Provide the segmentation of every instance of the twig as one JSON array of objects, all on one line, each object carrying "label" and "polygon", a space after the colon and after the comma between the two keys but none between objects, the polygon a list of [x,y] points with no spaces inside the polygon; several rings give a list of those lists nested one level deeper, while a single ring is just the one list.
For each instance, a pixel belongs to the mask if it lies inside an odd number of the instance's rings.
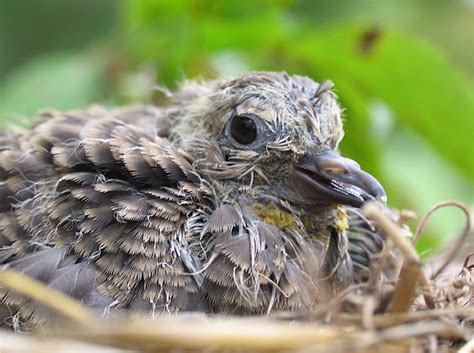
[{"label": "twig", "polygon": [[472,258],[474,258],[474,251],[473,253],[469,253],[466,257],[464,261],[463,266],[463,267],[461,268],[470,270],[474,265],[474,264],[470,264],[471,257]]},{"label": "twig", "polygon": [[[422,270],[419,256],[414,246],[404,235],[399,232],[399,227],[394,223],[384,214],[376,203],[368,203],[363,209],[367,216],[375,221],[378,226],[383,230],[386,235],[392,239],[395,244],[401,251],[405,258],[405,264],[409,264],[415,268],[418,274],[417,278],[423,290],[423,295],[427,306],[431,308],[434,307],[434,300],[432,295],[429,281],[425,274]],[[399,290],[399,295],[408,296],[412,297],[415,293],[409,293]],[[399,281],[398,286],[405,288],[406,283]],[[401,302],[400,298],[395,295],[392,303],[397,301]],[[404,279],[403,272],[399,278]],[[396,310],[402,310],[399,306]],[[404,269],[408,269],[405,265]]]},{"label": "twig", "polygon": [[462,210],[466,218],[465,226],[463,232],[459,235],[450,251],[443,262],[436,271],[434,271],[430,278],[433,279],[437,278],[444,270],[455,258],[461,250],[469,234],[471,227],[471,213],[468,207],[464,203],[450,200],[446,201],[442,201],[430,208],[430,210],[424,215],[417,228],[413,240],[413,244],[417,243],[426,224],[429,219],[434,212],[441,208],[449,206],[453,206],[458,208]]},{"label": "twig", "polygon": [[465,244],[471,228],[471,213],[469,209],[464,204],[457,202],[451,201],[445,205],[452,205],[460,208],[464,212],[466,219],[465,227],[462,233],[457,237],[456,241],[442,264],[439,267],[431,276],[431,280],[437,278],[444,270],[456,257],[460,252]]},{"label": "twig", "polygon": [[433,206],[426,212],[418,225],[413,238],[412,242],[416,245],[427,222],[433,213],[439,209],[445,207],[450,206],[454,206],[459,208],[465,213],[466,217],[466,229],[469,230],[470,226],[470,212],[466,205],[460,202],[448,200],[444,201],[438,203]]},{"label": "twig", "polygon": [[401,210],[397,221],[396,223],[401,227],[405,224],[407,220],[410,220],[417,219],[418,216],[417,215],[414,211],[408,210]]},{"label": "twig", "polygon": [[[410,351],[410,345],[413,349],[413,342],[406,342],[406,340],[416,338],[434,336],[449,339],[465,339],[464,334],[460,326],[438,321],[433,321],[429,322],[421,322],[397,326],[385,329],[377,332],[371,331],[359,332],[352,336],[348,335],[337,342],[330,343],[320,347],[311,347],[302,352],[369,352],[384,352],[388,350],[387,343],[397,343],[402,346],[395,350],[397,352],[405,352]],[[367,350],[372,347],[375,350]]]},{"label": "twig", "polygon": [[0,285],[12,289],[20,294],[28,297],[41,304],[45,305],[64,317],[78,324],[89,326],[94,323],[93,314],[85,307],[76,300],[54,289],[48,287],[42,283],[23,274],[12,270],[4,270],[0,272]]},{"label": "twig", "polygon": [[324,345],[354,335],[350,332],[333,326],[313,324],[303,324],[295,325],[263,319],[239,319],[223,318],[201,319],[194,317],[183,318],[175,317],[164,317],[154,320],[144,320],[132,325],[110,325],[91,332],[90,330],[63,333],[66,338],[129,349],[152,351],[162,351],[167,348],[176,351],[188,349],[195,351],[209,350],[211,348],[218,351],[228,349],[242,351],[249,350],[253,352],[264,351],[287,351],[314,345]]},{"label": "twig", "polygon": [[417,280],[419,276],[419,263],[412,264],[410,261],[405,261],[400,274],[399,281],[399,285],[396,287],[390,307],[390,313],[401,313],[409,311],[411,307],[413,300],[415,296]]},{"label": "twig", "polygon": [[[377,329],[390,327],[418,321],[437,319],[444,317],[457,317],[470,320],[474,320],[474,307],[463,307],[461,308],[452,308],[428,310],[422,311],[403,313],[395,313],[388,315],[375,315],[373,318],[373,323]],[[349,324],[354,325],[363,325],[361,316],[353,314],[339,314],[334,321],[334,324],[341,324],[345,325]]]},{"label": "twig", "polygon": [[426,336],[434,334],[444,338],[464,339],[464,333],[460,326],[439,321],[431,321],[429,322],[419,322],[411,324],[397,326],[383,330],[377,335],[378,340],[383,341],[391,341],[420,336]]}]

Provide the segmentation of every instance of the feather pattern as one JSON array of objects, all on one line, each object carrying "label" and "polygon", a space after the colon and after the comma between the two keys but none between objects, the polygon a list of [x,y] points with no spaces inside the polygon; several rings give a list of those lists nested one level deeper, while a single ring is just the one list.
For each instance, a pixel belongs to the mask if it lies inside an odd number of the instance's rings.
[{"label": "feather pattern", "polygon": [[[10,200],[9,208],[5,206],[0,227],[5,250],[0,251],[4,265],[25,273],[86,302],[94,289],[94,297],[102,296],[110,299],[100,302],[105,305],[118,300],[118,307],[127,308],[138,298],[145,298],[149,308],[162,305],[172,311],[190,309],[191,298],[197,294],[196,285],[179,256],[177,246],[186,246],[187,238],[180,233],[186,214],[196,205],[195,201],[205,196],[196,184],[192,193],[186,181],[191,169],[190,163],[167,142],[153,133],[156,116],[137,109],[133,113],[143,122],[141,126],[126,124],[132,118],[121,119],[121,112],[107,112],[105,119],[95,120],[86,112],[68,113],[48,112],[48,118],[27,136],[21,136],[24,140],[41,141],[41,145],[28,144],[24,150],[21,142],[12,149],[3,151],[0,156],[0,164],[8,186],[4,192]],[[15,307],[11,309],[26,320],[41,315],[36,307],[30,306],[27,314],[18,305],[20,300],[12,292],[2,296],[4,302]],[[77,277],[78,290],[74,289],[66,278]],[[48,249],[42,250],[32,245],[39,242]],[[174,194],[167,192],[163,186],[173,186]],[[85,283],[96,283],[94,288],[84,288]],[[67,266],[62,263],[69,258],[73,259]],[[148,287],[145,283],[155,283],[155,287]],[[84,280],[92,277],[95,281]]]}]

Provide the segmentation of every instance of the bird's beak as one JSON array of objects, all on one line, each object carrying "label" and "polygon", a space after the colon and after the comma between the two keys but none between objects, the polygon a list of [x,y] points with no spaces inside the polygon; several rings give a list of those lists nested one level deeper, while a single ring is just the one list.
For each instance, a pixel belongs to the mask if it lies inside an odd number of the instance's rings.
[{"label": "bird's beak", "polygon": [[334,151],[327,150],[314,155],[305,155],[293,169],[291,180],[296,189],[305,200],[316,203],[339,203],[359,207],[369,200],[379,200],[385,203],[387,199],[385,191],[379,182],[371,175],[362,170],[356,162],[350,159],[342,157]]}]

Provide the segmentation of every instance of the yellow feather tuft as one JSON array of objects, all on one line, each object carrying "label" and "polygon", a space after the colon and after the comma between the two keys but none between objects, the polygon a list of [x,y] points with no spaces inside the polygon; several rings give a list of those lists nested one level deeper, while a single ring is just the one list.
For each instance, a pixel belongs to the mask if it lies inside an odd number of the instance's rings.
[{"label": "yellow feather tuft", "polygon": [[345,207],[343,206],[338,206],[337,208],[338,210],[336,223],[335,223],[337,231],[343,231],[349,228],[349,224],[347,216]]},{"label": "yellow feather tuft", "polygon": [[260,203],[254,203],[254,209],[255,215],[261,219],[264,223],[276,225],[278,228],[283,229],[292,226],[294,223],[293,215],[280,209],[279,207],[272,203],[264,205]]}]

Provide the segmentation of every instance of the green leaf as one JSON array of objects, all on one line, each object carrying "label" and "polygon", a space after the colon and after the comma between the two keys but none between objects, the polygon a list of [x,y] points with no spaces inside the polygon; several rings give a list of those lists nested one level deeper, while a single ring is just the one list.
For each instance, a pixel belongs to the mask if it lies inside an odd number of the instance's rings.
[{"label": "green leaf", "polygon": [[100,58],[63,54],[54,54],[41,57],[19,68],[7,77],[0,90],[0,121],[6,120],[6,115],[33,115],[39,110],[45,108],[67,109],[83,107],[92,103],[97,100],[102,81],[103,62]]},{"label": "green leaf", "polygon": [[[405,125],[425,138],[427,142],[455,167],[474,180],[474,152],[471,142],[474,131],[474,85],[468,80],[438,51],[428,45],[423,41],[396,31],[386,30],[379,31],[362,26],[341,26],[309,36],[294,43],[289,51],[293,61],[311,57],[319,71],[330,77],[341,77],[352,82],[353,86],[363,95],[380,99],[390,106],[396,118]],[[341,90],[341,97],[352,94]]]},{"label": "green leaf", "polygon": [[214,74],[215,70],[212,64],[211,55],[223,51],[243,49],[257,51],[261,48],[277,46],[283,40],[294,34],[295,25],[288,19],[283,10],[293,1],[286,0],[272,1],[268,0],[246,1],[233,0],[224,2],[204,0],[197,1],[129,0],[126,7],[124,22],[132,55],[137,61],[151,61],[156,64],[159,82],[173,86],[176,80],[184,77],[207,76]]}]

